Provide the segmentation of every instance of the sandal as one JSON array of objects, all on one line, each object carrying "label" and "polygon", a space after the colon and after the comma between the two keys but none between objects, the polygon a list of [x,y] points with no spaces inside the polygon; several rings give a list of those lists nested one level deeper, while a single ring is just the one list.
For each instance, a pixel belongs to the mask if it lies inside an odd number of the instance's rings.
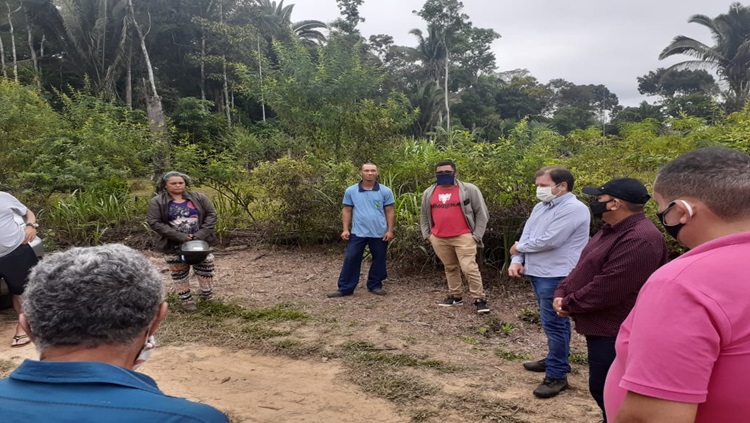
[{"label": "sandal", "polygon": [[28,336],[29,335],[24,334],[22,335],[17,335],[13,336],[13,342],[11,343],[11,347],[14,348],[22,347],[27,345],[31,343],[31,341]]}]

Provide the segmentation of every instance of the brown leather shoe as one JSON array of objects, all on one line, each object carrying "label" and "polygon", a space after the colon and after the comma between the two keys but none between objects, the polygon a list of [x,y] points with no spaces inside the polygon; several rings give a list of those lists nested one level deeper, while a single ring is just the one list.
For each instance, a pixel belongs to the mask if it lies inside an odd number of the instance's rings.
[{"label": "brown leather shoe", "polygon": [[375,288],[377,289],[370,290],[371,293],[376,295],[383,296],[387,295],[387,293],[384,289],[380,288]]}]

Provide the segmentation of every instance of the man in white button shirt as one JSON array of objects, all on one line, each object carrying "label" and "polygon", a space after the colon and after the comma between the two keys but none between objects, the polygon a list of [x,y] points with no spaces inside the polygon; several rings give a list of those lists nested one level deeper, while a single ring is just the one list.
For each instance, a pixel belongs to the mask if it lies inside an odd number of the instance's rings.
[{"label": "man in white button shirt", "polygon": [[[37,263],[37,257],[29,244],[35,237],[38,226],[34,213],[13,196],[5,192],[0,191],[0,278],[4,279],[13,297],[13,307],[18,315],[21,311],[21,295],[24,290],[29,272]],[[30,340],[25,332],[17,324],[11,347],[21,347],[29,344]]]}]

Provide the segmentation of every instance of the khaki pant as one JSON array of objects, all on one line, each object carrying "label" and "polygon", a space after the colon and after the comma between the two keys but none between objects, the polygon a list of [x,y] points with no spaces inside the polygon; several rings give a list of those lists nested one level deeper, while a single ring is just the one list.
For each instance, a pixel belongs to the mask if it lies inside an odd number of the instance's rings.
[{"label": "khaki pant", "polygon": [[476,261],[477,245],[470,232],[459,236],[446,238],[441,238],[431,235],[429,239],[436,254],[443,264],[448,284],[449,295],[458,298],[463,298],[463,292],[461,272],[465,275],[468,282],[470,297],[473,299],[485,299],[481,275]]}]

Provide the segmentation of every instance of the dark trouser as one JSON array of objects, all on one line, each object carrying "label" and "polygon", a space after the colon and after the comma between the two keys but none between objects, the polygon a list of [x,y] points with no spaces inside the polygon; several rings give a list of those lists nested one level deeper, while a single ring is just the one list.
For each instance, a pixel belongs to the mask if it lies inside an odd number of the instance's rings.
[{"label": "dark trouser", "polygon": [[39,262],[30,244],[26,243],[20,245],[10,253],[0,258],[0,278],[4,279],[11,294],[15,295],[19,295],[23,294],[28,279],[29,271]]},{"label": "dark trouser", "polygon": [[589,368],[589,389],[591,394],[601,409],[605,423],[608,421],[604,412],[604,403],[603,396],[605,383],[608,371],[616,356],[615,347],[616,337],[590,336],[586,336]]},{"label": "dark trouser", "polygon": [[570,318],[558,316],[552,307],[555,290],[564,277],[542,277],[528,276],[531,282],[539,303],[542,326],[547,338],[549,351],[546,360],[546,377],[557,379],[565,378],[569,367],[569,349],[571,334]]},{"label": "dark trouser", "polygon": [[386,263],[386,255],[388,243],[380,238],[373,238],[361,237],[351,234],[347,243],[344,261],[338,282],[338,290],[345,294],[351,294],[355,289],[359,281],[362,260],[365,247],[368,245],[372,256],[372,264],[369,271],[367,282],[367,286],[368,290],[372,290],[382,288],[382,281],[387,278]]}]

